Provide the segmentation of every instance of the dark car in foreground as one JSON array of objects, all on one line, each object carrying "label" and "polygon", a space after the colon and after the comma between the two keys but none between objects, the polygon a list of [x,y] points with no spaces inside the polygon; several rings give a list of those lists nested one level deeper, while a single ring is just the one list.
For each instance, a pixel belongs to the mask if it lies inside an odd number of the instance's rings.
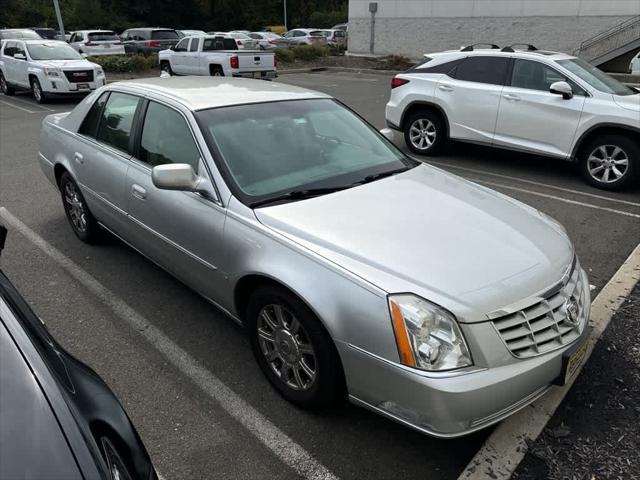
[{"label": "dark car in foreground", "polygon": [[[137,432],[117,399],[106,384],[92,369],[69,354],[52,338],[43,322],[38,318],[0,268],[0,479],[46,479],[156,480],[157,476],[147,452]],[[6,230],[0,223],[0,254],[4,245]]]}]

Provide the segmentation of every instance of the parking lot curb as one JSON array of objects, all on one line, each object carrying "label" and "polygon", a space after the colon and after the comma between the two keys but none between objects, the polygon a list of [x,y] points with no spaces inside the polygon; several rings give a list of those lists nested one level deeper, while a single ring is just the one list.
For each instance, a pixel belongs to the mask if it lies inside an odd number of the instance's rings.
[{"label": "parking lot curb", "polygon": [[638,244],[631,254],[605,286],[592,303],[590,323],[592,328],[588,338],[588,349],[578,372],[568,384],[562,387],[553,387],[547,394],[499,424],[461,474],[457,480],[477,480],[489,478],[497,480],[510,478],[526,454],[529,443],[535,440],[543,430],[568,392],[589,358],[596,343],[606,329],[611,319],[631,292],[640,279],[640,244]]},{"label": "parking lot curb", "polygon": [[317,67],[294,69],[278,70],[279,75],[307,73],[328,72],[337,72],[360,73],[382,75],[394,75],[402,72],[399,70],[385,70],[361,68],[331,66],[324,66],[322,67]]}]

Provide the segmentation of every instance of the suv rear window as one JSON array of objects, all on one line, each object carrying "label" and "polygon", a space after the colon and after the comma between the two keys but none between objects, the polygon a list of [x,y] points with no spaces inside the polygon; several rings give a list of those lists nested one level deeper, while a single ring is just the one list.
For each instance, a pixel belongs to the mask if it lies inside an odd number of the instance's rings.
[{"label": "suv rear window", "polygon": [[88,34],[88,40],[96,42],[99,41],[119,41],[119,37],[113,32],[93,32]]},{"label": "suv rear window", "polygon": [[459,80],[481,83],[499,85],[504,85],[506,79],[509,59],[506,57],[475,56],[468,57],[456,67],[455,78]]},{"label": "suv rear window", "polygon": [[156,40],[167,39],[176,40],[180,38],[177,32],[173,30],[154,30],[151,34],[151,38]]}]

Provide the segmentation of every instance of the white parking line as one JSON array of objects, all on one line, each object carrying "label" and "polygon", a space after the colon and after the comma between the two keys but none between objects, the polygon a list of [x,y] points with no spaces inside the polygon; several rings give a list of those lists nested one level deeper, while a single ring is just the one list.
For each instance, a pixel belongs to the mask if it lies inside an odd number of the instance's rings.
[{"label": "white parking line", "polygon": [[[528,447],[527,442],[534,441],[543,430],[568,392],[578,375],[575,375],[569,383],[562,387],[555,387],[543,397],[501,423],[487,439],[482,447],[461,474],[458,480],[477,480],[489,478],[500,480],[510,478],[526,454]],[[592,304],[590,323],[594,326],[587,340],[589,344],[587,353],[579,369],[581,370],[593,351],[594,346],[607,327],[613,316],[628,296],[640,279],[640,243],[594,300]]]},{"label": "white parking line", "polygon": [[43,111],[54,112],[55,112],[55,110],[44,106],[40,104],[33,105],[33,103],[22,99],[18,97],[14,96],[12,97],[11,98],[11,103],[14,107],[13,102],[19,102],[30,107],[36,107],[41,110],[37,110],[33,113],[38,113]]},{"label": "white parking line", "polygon": [[640,218],[640,214],[633,213],[587,203],[568,199],[531,190],[520,188],[479,179],[465,176],[465,178],[474,182],[480,183],[494,187],[503,188],[529,194],[555,200],[566,203],[599,210],[605,211],[635,218]]},{"label": "white parking line", "polygon": [[0,103],[4,104],[9,106],[31,114],[36,113],[42,113],[42,111],[33,111],[19,106],[9,102],[7,102],[0,100]]},{"label": "white parking line", "polygon": [[338,479],[327,468],[314,459],[312,455],[278,428],[197,361],[188,353],[166,336],[148,320],[119,298],[87,272],[41,237],[3,207],[0,207],[0,217],[24,236],[53,260],[81,285],[94,295],[107,306],[121,319],[148,342],[174,366],[201,388],[201,390],[218,403],[226,412],[244,427],[283,462],[303,478],[317,480],[334,480]]},{"label": "white parking line", "polygon": [[539,182],[524,179],[517,177],[489,172],[482,170],[465,167],[462,167],[443,162],[427,160],[427,163],[439,166],[439,167],[450,168],[494,177],[506,179],[556,190],[588,197],[601,199],[606,201],[628,205],[636,207],[640,207],[640,203],[617,199],[605,196],[577,190],[565,188]]}]

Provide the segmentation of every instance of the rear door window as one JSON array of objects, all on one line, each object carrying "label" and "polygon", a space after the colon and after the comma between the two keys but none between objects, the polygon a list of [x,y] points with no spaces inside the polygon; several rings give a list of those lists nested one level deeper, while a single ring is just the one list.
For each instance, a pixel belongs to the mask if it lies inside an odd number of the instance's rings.
[{"label": "rear door window", "polygon": [[112,92],[109,97],[100,117],[99,125],[97,130],[96,139],[104,143],[124,152],[130,153],[131,150],[129,146],[132,124],[139,101],[139,97],[133,95],[116,92]]},{"label": "rear door window", "polygon": [[497,85],[504,85],[506,80],[509,58],[505,57],[477,56],[466,58],[462,63],[457,66],[455,74],[456,79],[465,81]]},{"label": "rear door window", "polygon": [[80,127],[78,133],[95,138],[99,121],[101,117],[103,109],[109,95],[109,91],[101,95],[94,103],[87,114]]}]

